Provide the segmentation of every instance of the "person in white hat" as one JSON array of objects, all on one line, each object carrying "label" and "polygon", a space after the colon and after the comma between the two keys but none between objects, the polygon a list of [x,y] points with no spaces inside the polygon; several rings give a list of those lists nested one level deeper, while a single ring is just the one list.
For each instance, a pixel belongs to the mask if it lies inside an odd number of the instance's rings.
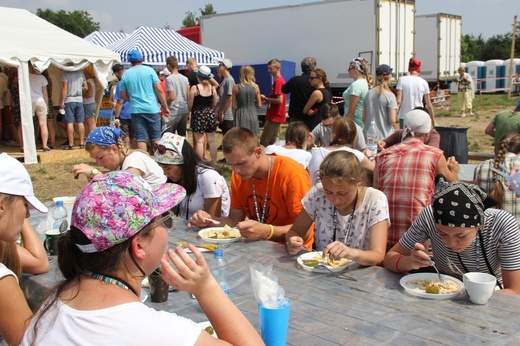
[{"label": "person in white hat", "polygon": [[[25,219],[29,217],[29,205],[43,213],[49,210],[35,197],[30,177],[24,166],[17,160],[2,152],[0,156],[0,240],[7,242],[16,242],[21,232]],[[0,263],[0,304],[1,308],[0,327],[0,344],[19,345],[25,329],[26,323],[32,315],[31,311],[20,288],[16,275],[2,263]]]},{"label": "person in white hat", "polygon": [[387,246],[393,246],[408,229],[424,207],[430,205],[435,186],[434,179],[437,174],[443,174],[449,182],[458,180],[457,175],[460,167],[454,157],[445,158],[442,150],[425,144],[431,129],[431,119],[428,113],[422,110],[417,109],[410,112],[405,116],[403,137],[403,141],[384,150],[377,155],[373,186],[384,192],[388,199],[391,224],[388,230]]}]

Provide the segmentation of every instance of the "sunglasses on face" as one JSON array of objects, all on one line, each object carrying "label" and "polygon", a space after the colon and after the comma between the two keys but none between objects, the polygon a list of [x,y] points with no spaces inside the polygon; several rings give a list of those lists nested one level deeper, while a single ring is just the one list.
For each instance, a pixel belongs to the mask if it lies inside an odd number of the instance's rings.
[{"label": "sunglasses on face", "polygon": [[320,77],[312,76],[308,79],[311,80],[317,79]]},{"label": "sunglasses on face", "polygon": [[154,152],[156,152],[160,154],[160,155],[164,155],[166,152],[167,151],[174,151],[171,149],[167,148],[163,145],[159,144],[154,144],[153,148]]}]

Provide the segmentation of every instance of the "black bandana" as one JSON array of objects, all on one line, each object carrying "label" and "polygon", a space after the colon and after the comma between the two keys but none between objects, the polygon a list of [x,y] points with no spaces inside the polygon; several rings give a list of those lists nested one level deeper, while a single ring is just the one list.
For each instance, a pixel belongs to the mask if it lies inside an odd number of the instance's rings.
[{"label": "black bandana", "polygon": [[436,224],[452,227],[476,227],[483,224],[484,209],[492,206],[497,203],[478,187],[478,186],[461,182],[447,182],[442,174],[436,177],[436,184],[435,193],[433,197],[433,215]]}]

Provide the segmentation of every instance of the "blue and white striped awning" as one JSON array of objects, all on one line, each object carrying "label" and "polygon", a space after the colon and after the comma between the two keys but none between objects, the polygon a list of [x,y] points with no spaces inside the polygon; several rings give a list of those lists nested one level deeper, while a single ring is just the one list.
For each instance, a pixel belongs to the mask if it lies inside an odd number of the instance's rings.
[{"label": "blue and white striped awning", "polygon": [[103,47],[105,47],[121,40],[128,36],[128,34],[123,32],[113,32],[99,31],[95,31],[88,35],[84,39],[97,45]]},{"label": "blue and white striped awning", "polygon": [[152,65],[165,65],[166,59],[170,56],[176,56],[180,65],[185,65],[186,60],[190,57],[195,58],[199,65],[206,65],[213,66],[218,64],[218,60],[224,58],[224,53],[200,45],[184,37],[173,30],[157,28],[140,27],[124,39],[105,47],[120,54],[122,63],[128,63],[127,58],[127,53],[132,49],[138,49],[143,55],[143,62]]}]

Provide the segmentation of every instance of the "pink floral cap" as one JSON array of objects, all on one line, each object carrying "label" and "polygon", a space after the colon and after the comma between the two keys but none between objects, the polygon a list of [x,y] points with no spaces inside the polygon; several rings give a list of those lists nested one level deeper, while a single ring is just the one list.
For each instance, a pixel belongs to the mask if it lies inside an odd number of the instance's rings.
[{"label": "pink floral cap", "polygon": [[184,158],[182,155],[182,149],[186,138],[173,133],[165,132],[162,137],[158,143],[154,145],[154,158],[157,163],[165,164],[169,164],[180,165],[184,163]]},{"label": "pink floral cap", "polygon": [[185,198],[186,192],[182,186],[176,184],[166,183],[156,185],[152,188],[144,179],[132,173],[125,171],[114,171],[96,178],[83,188],[75,202],[72,213],[72,226],[77,227],[93,244],[84,245],[76,244],[81,251],[86,253],[101,252],[132,237],[157,217],[177,205]]}]

